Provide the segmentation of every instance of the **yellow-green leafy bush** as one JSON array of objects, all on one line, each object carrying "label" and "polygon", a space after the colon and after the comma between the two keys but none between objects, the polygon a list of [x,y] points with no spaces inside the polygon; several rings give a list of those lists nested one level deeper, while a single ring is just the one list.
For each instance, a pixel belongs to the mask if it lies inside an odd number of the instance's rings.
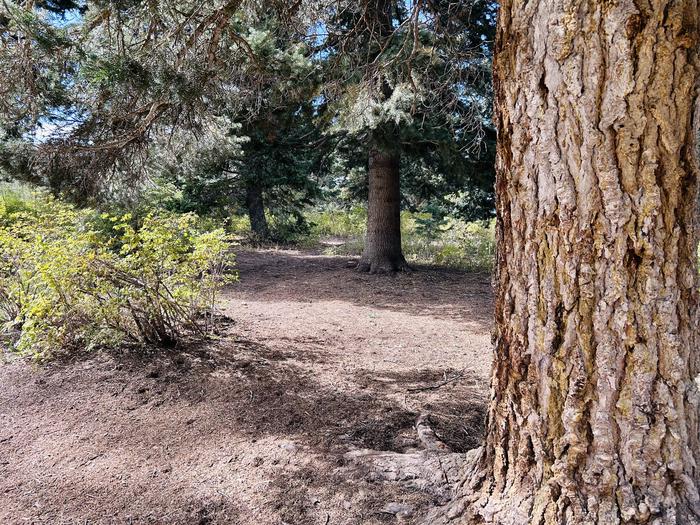
[{"label": "yellow-green leafy bush", "polygon": [[92,210],[79,210],[46,196],[37,196],[22,207],[8,207],[0,197],[0,330],[4,341],[16,351],[42,358],[54,352],[103,345],[118,345],[126,342],[171,345],[190,334],[204,334],[210,329],[216,295],[222,285],[234,278],[227,270],[232,264],[227,238],[223,230],[203,232],[198,229],[196,217],[192,215],[148,215],[136,229],[128,216],[96,215]]}]

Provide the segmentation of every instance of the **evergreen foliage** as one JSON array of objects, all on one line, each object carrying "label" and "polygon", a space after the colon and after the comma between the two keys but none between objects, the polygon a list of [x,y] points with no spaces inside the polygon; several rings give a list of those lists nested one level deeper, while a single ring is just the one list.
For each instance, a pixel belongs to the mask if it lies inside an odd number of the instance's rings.
[{"label": "evergreen foliage", "polygon": [[483,1],[469,2],[412,3],[388,1],[368,4],[337,4],[325,21],[322,59],[327,71],[325,96],[330,102],[326,119],[329,131],[340,136],[331,161],[327,163],[328,185],[342,188],[344,196],[356,199],[366,197],[366,161],[368,149],[372,145],[401,151],[404,208],[441,214],[457,213],[469,220],[491,216],[493,212],[493,160],[495,156],[495,134],[490,124],[492,91],[490,82],[491,48],[495,18],[495,4]]},{"label": "evergreen foliage", "polygon": [[[246,206],[246,187],[258,187],[270,212],[300,218],[299,209],[319,195],[314,179],[332,190],[331,197],[355,200],[366,192],[367,147],[372,143],[403,150],[404,206],[411,210],[458,213],[470,218],[488,216],[492,209],[493,134],[490,127],[490,53],[496,5],[485,0],[434,2],[313,0],[291,4],[277,2],[260,4],[236,1],[180,2],[62,1],[6,2],[0,8],[0,61],[8,70],[0,82],[0,175],[39,182],[82,204],[114,201],[126,189],[150,187],[143,180],[164,182],[182,194],[181,209],[223,213]],[[221,119],[229,119],[226,132],[241,148],[219,147]]]}]

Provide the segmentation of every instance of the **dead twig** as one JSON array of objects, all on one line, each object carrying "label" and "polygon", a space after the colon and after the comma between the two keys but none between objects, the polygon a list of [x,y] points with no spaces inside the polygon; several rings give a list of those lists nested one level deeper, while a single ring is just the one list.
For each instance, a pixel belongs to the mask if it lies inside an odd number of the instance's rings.
[{"label": "dead twig", "polygon": [[461,374],[459,375],[445,380],[439,383],[422,387],[418,387],[408,388],[407,391],[412,392],[435,390],[447,385],[465,378],[465,375]]}]

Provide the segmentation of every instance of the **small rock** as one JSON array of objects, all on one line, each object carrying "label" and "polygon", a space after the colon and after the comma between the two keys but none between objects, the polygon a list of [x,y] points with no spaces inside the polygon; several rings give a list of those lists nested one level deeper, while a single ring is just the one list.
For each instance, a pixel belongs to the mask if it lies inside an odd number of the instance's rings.
[{"label": "small rock", "polygon": [[399,518],[406,518],[410,517],[413,513],[413,507],[409,505],[396,502],[389,503],[381,509],[381,513],[391,514],[396,516]]}]

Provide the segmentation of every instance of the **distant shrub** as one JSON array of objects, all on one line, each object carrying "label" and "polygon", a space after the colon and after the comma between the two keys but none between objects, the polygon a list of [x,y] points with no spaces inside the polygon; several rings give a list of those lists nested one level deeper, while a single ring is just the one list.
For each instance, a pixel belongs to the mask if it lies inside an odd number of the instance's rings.
[{"label": "distant shrub", "polygon": [[421,230],[420,225],[416,220],[418,227],[412,227],[410,214],[402,214],[403,244],[405,255],[409,261],[463,269],[470,271],[488,271],[492,269],[495,258],[495,221],[485,221],[465,222],[459,219],[449,218],[445,222],[428,234]]},{"label": "distant shrub", "polygon": [[355,206],[349,209],[331,209],[311,211],[307,213],[307,219],[312,226],[312,230],[314,234],[322,236],[348,237],[355,236],[364,236],[366,230],[367,216],[366,208],[359,206]]},{"label": "distant shrub", "polygon": [[16,351],[43,359],[56,351],[132,342],[172,346],[188,334],[203,334],[210,330],[216,294],[224,283],[234,278],[227,270],[231,263],[226,234],[220,229],[209,232],[200,231],[195,215],[148,215],[136,226],[130,216],[98,215],[93,210],[79,210],[46,196],[37,196],[20,206],[13,200],[0,195],[0,335]]},{"label": "distant shrub", "polygon": [[238,238],[243,240],[247,238],[251,235],[251,228],[250,221],[247,215],[232,215],[228,220],[228,228],[231,233]]},{"label": "distant shrub", "polygon": [[[495,253],[495,224],[494,220],[469,222],[453,218],[438,220],[428,213],[415,213],[404,211],[401,216],[402,239],[404,254],[409,262],[450,267],[474,271],[490,271],[493,265]],[[347,255],[356,256],[362,253],[366,228],[367,215],[364,207],[355,207],[348,210],[335,209],[309,211],[307,217],[312,226],[311,239],[326,245],[325,252],[330,255]]]}]

